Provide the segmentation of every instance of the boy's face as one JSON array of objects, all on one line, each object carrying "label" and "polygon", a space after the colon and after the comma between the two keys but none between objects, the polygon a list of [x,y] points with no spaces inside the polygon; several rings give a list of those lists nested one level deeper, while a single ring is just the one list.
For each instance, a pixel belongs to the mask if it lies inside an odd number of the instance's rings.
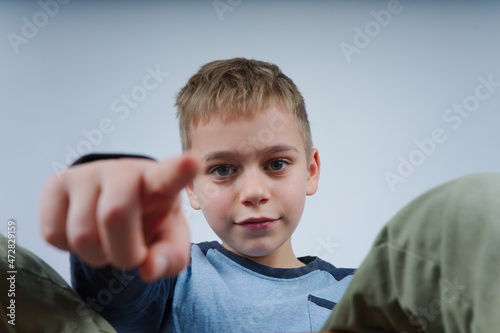
[{"label": "boy's face", "polygon": [[201,171],[186,189],[193,208],[202,210],[210,226],[221,239],[224,247],[231,251],[245,256],[260,257],[273,253],[285,244],[289,246],[290,238],[298,224],[304,208],[306,195],[313,195],[317,190],[319,174],[319,158],[317,150],[313,150],[308,164],[302,135],[294,115],[280,111],[275,106],[254,115],[224,122],[218,118],[192,128],[191,135],[192,152],[198,155],[201,161]]}]

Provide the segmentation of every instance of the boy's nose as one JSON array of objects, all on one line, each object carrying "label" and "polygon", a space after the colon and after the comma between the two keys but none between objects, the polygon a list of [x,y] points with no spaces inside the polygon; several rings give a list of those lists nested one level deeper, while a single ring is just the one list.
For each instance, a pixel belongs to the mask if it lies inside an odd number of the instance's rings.
[{"label": "boy's nose", "polygon": [[251,170],[243,173],[240,193],[240,202],[247,206],[254,205],[263,204],[269,201],[269,196],[270,196],[266,182],[263,175],[259,174],[259,171]]}]

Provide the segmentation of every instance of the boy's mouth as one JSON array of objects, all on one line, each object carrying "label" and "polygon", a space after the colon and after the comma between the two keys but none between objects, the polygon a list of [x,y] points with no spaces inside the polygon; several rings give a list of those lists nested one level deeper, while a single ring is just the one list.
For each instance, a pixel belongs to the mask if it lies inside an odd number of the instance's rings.
[{"label": "boy's mouth", "polygon": [[236,222],[237,225],[242,227],[248,230],[266,230],[271,228],[278,222],[279,218],[276,219],[264,217],[260,217],[258,218],[251,218],[238,222]]}]

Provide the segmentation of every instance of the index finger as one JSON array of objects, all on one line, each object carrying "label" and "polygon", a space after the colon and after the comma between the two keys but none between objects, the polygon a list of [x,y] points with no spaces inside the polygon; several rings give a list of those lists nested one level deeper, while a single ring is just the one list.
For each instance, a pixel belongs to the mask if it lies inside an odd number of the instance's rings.
[{"label": "index finger", "polygon": [[179,193],[195,176],[199,168],[199,161],[195,156],[189,153],[185,153],[179,157],[162,161],[155,166],[147,170],[144,175],[144,185],[143,202],[145,213],[159,209],[164,210],[168,209]]}]

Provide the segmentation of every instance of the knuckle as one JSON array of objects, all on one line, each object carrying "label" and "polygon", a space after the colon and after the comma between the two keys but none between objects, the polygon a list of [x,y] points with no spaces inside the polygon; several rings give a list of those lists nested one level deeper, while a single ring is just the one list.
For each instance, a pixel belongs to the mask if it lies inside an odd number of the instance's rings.
[{"label": "knuckle", "polygon": [[91,240],[90,242],[85,243],[85,246],[79,248],[71,249],[73,253],[74,253],[84,262],[88,265],[94,267],[102,267],[108,264],[109,261],[103,250],[98,243],[93,244]]},{"label": "knuckle", "polygon": [[154,199],[162,198],[167,197],[169,193],[168,189],[169,189],[168,185],[160,181],[155,181],[157,182],[148,182],[148,186],[147,190],[148,194],[148,197]]},{"label": "knuckle", "polygon": [[142,263],[146,255],[146,251],[141,251],[137,248],[132,247],[118,250],[116,249],[110,254],[111,264],[116,267],[122,269],[127,269],[125,270],[136,268]]},{"label": "knuckle", "polygon": [[99,219],[102,224],[105,228],[115,228],[121,226],[130,214],[131,212],[130,206],[125,203],[116,203],[111,206],[104,209],[100,214]]},{"label": "knuckle", "polygon": [[64,190],[64,183],[63,172],[57,172],[59,173],[53,175],[47,179],[47,180],[44,184],[42,190],[43,195],[45,196],[45,195],[50,197],[53,193]]},{"label": "knuckle", "polygon": [[100,247],[100,242],[98,237],[95,232],[88,230],[81,230],[73,233],[70,237],[69,242],[70,247],[77,252],[82,251],[88,251],[88,249],[95,249]]},{"label": "knuckle", "polygon": [[59,230],[53,227],[44,225],[41,229],[41,233],[44,239],[50,244],[59,248],[64,248],[66,244],[66,239],[63,233]]},{"label": "knuckle", "polygon": [[126,175],[130,178],[131,177],[141,178],[143,174],[147,167],[156,162],[147,160],[132,158],[121,158],[115,160],[103,161],[105,166],[103,170],[103,175],[109,174],[112,175],[116,174],[118,172]]}]

